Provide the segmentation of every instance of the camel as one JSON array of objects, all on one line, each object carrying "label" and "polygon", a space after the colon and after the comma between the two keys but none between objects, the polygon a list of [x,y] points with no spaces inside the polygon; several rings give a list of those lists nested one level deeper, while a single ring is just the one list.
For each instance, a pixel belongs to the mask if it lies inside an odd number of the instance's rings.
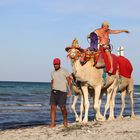
[{"label": "camel", "polygon": [[[122,93],[121,94],[121,97],[122,105],[120,114],[118,118],[123,118],[123,114],[125,106],[125,98],[127,92],[130,96],[131,108],[131,115],[132,119],[134,116],[135,118],[134,109],[133,92],[134,94],[133,90],[134,91],[133,79],[131,78],[127,78],[121,75],[120,79],[119,77],[119,82],[116,84],[118,84],[117,87],[118,92]],[[73,78],[75,83],[73,86],[73,89],[75,93],[75,94],[72,106],[71,107],[75,115],[76,121],[79,121],[79,117],[75,109],[75,106],[78,99],[79,95],[81,96],[82,95],[82,90],[80,88],[79,84],[76,83],[76,81],[75,77]],[[118,56],[124,56],[124,49],[122,46],[118,48]],[[81,105],[80,105],[81,107],[79,108],[83,108],[83,98],[81,97]],[[116,89],[115,89],[113,95],[113,99],[115,96]],[[92,96],[91,90],[93,89],[89,89],[89,92]],[[101,96],[103,95],[101,92]]]},{"label": "camel", "polygon": [[[115,95],[117,88],[118,79],[117,75],[111,75],[107,74],[106,76],[106,80],[107,82],[105,84],[103,77],[102,77],[104,73],[103,67],[99,69],[93,66],[94,62],[91,63],[91,61],[87,61],[87,63],[83,65],[81,65],[80,60],[81,54],[83,53],[83,49],[79,47],[77,39],[74,39],[72,43],[72,46],[65,49],[68,53],[68,55],[71,61],[72,69],[73,67],[73,72],[75,76],[77,81],[80,81],[80,87],[82,91],[81,102],[85,103],[84,104],[85,110],[84,118],[82,121],[83,105],[81,105],[80,109],[80,113],[79,122],[87,123],[88,121],[89,102],[88,98],[89,92],[88,94],[88,89],[89,87],[93,89],[93,105],[95,113],[95,118],[97,121],[104,120],[106,115],[106,113],[110,105],[110,110],[109,119],[112,120],[114,119],[114,101]],[[105,92],[107,95],[107,101],[106,101],[104,114],[103,117],[100,111],[101,99],[102,93],[101,95],[101,90]]]},{"label": "camel", "polygon": [[126,94],[129,94],[130,98],[131,108],[131,118],[134,118],[135,117],[134,108],[134,99],[133,101],[134,88],[133,79],[132,78],[128,78],[121,76],[121,81],[122,81],[119,86],[119,89],[118,89],[121,94],[121,99],[122,105],[120,114],[118,118],[123,118],[123,114],[125,106],[125,98]]},{"label": "camel", "polygon": [[[110,91],[110,95],[106,93],[108,92],[104,89],[101,90],[101,92],[99,100],[99,105],[100,107],[102,97],[104,93],[108,96],[107,98],[107,102],[105,106],[104,117],[99,119],[101,119],[101,120],[94,118],[98,121],[104,121],[106,116],[106,113],[108,109],[108,105],[109,105],[111,109],[112,106],[112,113],[110,113],[110,116],[108,120],[114,120],[114,114],[113,116],[114,112],[113,113],[114,103],[115,97],[116,93],[115,95],[117,88],[117,82],[113,82],[115,83],[114,87],[115,87],[112,93]],[[84,104],[83,95],[82,97],[83,93],[81,89],[80,85],[78,85],[74,84],[73,86],[72,84],[72,88],[75,94],[74,95],[73,102],[71,106],[71,108],[75,115],[75,121],[78,122],[78,121],[81,122],[79,119],[79,117],[77,113],[75,108],[78,98],[81,97],[80,112],[82,113],[84,108]],[[96,94],[92,94],[95,92],[94,91],[92,87],[88,87],[88,91],[91,98],[92,97],[94,101],[94,97],[95,99],[94,95]],[[108,104],[110,101],[110,105]],[[94,105],[93,108],[94,110]],[[113,97],[110,97],[111,96]],[[81,117],[81,114],[80,115]]]},{"label": "camel", "polygon": [[[117,117],[120,119],[124,118],[123,117],[123,114],[125,106],[125,98],[126,94],[129,94],[130,98],[131,106],[131,118],[134,118],[135,117],[134,108],[134,102],[133,98],[134,90],[133,80],[132,78],[128,78],[121,76],[120,83],[118,83],[118,92],[120,92],[121,96],[121,103],[122,101],[121,107],[121,111],[119,116]],[[72,86],[73,88],[74,93],[75,93],[73,102],[71,106],[71,108],[75,115],[75,118],[76,122],[79,121],[79,117],[77,113],[75,108],[77,101],[80,95],[81,98],[82,92],[79,86],[80,85],[74,85]],[[89,89],[89,92],[92,97],[92,92],[91,90],[93,89]],[[81,109],[83,105],[83,101],[81,101],[81,106],[80,104],[81,108],[80,106]]]},{"label": "camel", "polygon": [[[134,85],[133,78],[131,76],[129,78],[129,76],[125,76],[121,75],[120,80],[118,87],[118,90],[121,94],[121,99],[122,105],[120,114],[118,118],[123,118],[123,114],[125,106],[125,97],[127,93],[128,93],[130,97],[131,109],[131,118],[134,118],[135,117],[134,108],[134,102],[133,98],[134,90]],[[121,60],[122,59],[126,60],[124,62],[119,64],[120,66],[121,67],[122,67],[128,71],[129,70],[130,75],[132,75],[131,74],[133,70],[133,68],[131,64],[128,59],[124,57],[124,48],[125,47],[121,46],[117,49],[118,58]],[[127,65],[123,63],[127,62]]]}]

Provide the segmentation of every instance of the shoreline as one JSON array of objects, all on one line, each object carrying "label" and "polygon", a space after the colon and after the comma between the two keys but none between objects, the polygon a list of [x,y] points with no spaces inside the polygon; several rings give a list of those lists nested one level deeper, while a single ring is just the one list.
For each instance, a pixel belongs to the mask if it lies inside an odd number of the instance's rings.
[{"label": "shoreline", "polygon": [[42,125],[30,127],[25,127],[21,128],[4,130],[0,131],[0,139],[3,140],[11,140],[11,138],[14,140],[47,140],[54,140],[52,139],[59,140],[57,139],[66,140],[80,140],[84,139],[89,140],[97,140],[95,139],[102,140],[126,140],[124,139],[131,140],[136,140],[140,139],[140,116],[136,116],[135,118],[125,117],[122,119],[115,119],[114,121],[110,121],[100,122],[91,121],[85,126],[84,126],[79,123],[70,123],[68,127],[66,129],[62,124],[60,125],[56,125],[56,127],[54,128],[50,128],[46,125]]}]

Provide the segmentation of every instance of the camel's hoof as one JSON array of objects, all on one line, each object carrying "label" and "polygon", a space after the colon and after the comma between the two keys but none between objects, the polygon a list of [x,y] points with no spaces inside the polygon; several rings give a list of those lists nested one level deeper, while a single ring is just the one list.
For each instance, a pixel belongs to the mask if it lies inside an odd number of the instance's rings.
[{"label": "camel's hoof", "polygon": [[121,115],[120,115],[116,118],[118,119],[122,119],[125,118]]},{"label": "camel's hoof", "polygon": [[82,126],[86,126],[87,124],[88,123],[83,121],[82,124]]},{"label": "camel's hoof", "polygon": [[104,122],[105,120],[104,116],[103,118],[99,118],[95,120],[99,122]]},{"label": "camel's hoof", "polygon": [[82,119],[79,119],[79,123],[82,123]]},{"label": "camel's hoof", "polygon": [[79,118],[77,117],[75,121],[78,122],[79,122]]},{"label": "camel's hoof", "polygon": [[110,117],[109,116],[108,121],[114,121],[116,119],[114,117]]},{"label": "camel's hoof", "polygon": [[82,122],[82,124],[87,124],[88,123],[88,119],[84,118]]},{"label": "camel's hoof", "polygon": [[135,119],[136,117],[135,113],[134,115],[133,113],[131,116],[131,119]]},{"label": "camel's hoof", "polygon": [[97,117],[96,119],[97,121],[102,122],[106,120],[106,117],[101,115],[102,116]]}]

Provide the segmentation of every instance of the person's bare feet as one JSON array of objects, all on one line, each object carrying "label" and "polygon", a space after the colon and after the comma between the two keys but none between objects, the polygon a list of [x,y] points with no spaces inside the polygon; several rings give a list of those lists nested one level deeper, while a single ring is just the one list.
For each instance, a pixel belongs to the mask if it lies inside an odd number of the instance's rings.
[{"label": "person's bare feet", "polygon": [[63,121],[65,122],[63,123],[66,128],[68,126],[68,122],[67,121]]},{"label": "person's bare feet", "polygon": [[50,123],[49,128],[53,128],[57,125],[54,124],[51,124]]},{"label": "person's bare feet", "polygon": [[113,72],[113,69],[112,66],[108,72],[110,74],[114,73]]}]

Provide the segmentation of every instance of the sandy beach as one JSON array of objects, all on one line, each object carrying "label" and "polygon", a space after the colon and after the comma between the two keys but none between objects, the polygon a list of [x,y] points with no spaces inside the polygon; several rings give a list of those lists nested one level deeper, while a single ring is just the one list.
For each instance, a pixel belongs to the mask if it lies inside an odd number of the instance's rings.
[{"label": "sandy beach", "polygon": [[117,119],[113,121],[97,122],[91,121],[85,126],[80,125],[82,124],[76,123],[72,123],[66,128],[65,129],[63,125],[58,125],[54,128],[48,128],[48,126],[40,126],[23,128],[13,129],[8,130],[0,131],[0,140],[76,140],[94,140],[139,140],[140,138],[140,116],[136,116],[136,118],[134,118],[126,117],[122,119]]}]

